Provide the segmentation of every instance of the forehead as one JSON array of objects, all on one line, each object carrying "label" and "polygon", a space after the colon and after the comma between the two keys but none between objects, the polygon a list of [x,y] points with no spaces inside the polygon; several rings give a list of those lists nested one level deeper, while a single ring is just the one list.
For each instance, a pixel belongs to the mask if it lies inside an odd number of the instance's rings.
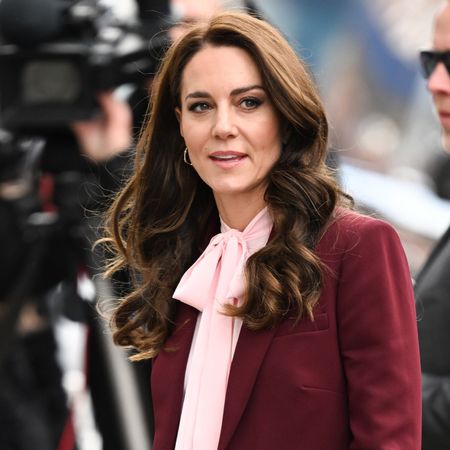
[{"label": "forehead", "polygon": [[433,42],[434,46],[437,50],[450,50],[450,1],[447,1],[445,7],[440,11],[436,17]]},{"label": "forehead", "polygon": [[224,84],[231,85],[245,83],[262,83],[262,78],[259,69],[252,57],[248,52],[238,47],[230,46],[215,46],[207,45],[196,53],[187,64],[183,71],[181,87],[182,91],[188,88],[202,88],[204,83],[213,84]]}]

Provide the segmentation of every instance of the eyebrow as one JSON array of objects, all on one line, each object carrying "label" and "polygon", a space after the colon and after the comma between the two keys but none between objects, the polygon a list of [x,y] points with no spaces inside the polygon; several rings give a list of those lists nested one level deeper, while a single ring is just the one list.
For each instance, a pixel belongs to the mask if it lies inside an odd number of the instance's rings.
[{"label": "eyebrow", "polygon": [[[258,89],[265,91],[264,87],[260,85],[254,84],[256,85],[244,86],[246,87],[237,88],[231,91],[231,96],[234,96],[242,94],[251,90]],[[204,98],[212,96],[207,92],[205,91],[196,91],[189,94],[185,97],[185,101],[186,100],[190,98]]]}]

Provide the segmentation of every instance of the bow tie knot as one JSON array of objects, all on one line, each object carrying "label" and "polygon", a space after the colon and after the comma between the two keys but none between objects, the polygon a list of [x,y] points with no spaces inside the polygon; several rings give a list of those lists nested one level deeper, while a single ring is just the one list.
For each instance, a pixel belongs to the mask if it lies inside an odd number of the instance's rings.
[{"label": "bow tie knot", "polygon": [[233,229],[229,229],[228,231],[215,235],[210,241],[210,245],[217,246],[221,244],[225,246],[231,241],[235,241],[239,244],[244,248],[248,247],[247,246],[246,241],[244,237],[243,232]]},{"label": "bow tie knot", "polygon": [[242,301],[245,291],[245,280],[244,273],[246,261],[250,255],[265,245],[271,230],[272,222],[268,211],[265,207],[249,224],[242,232],[224,225],[227,230],[213,237],[204,252],[183,276],[174,293],[173,297],[202,311],[208,303],[211,304],[213,300],[220,305]]},{"label": "bow tie knot", "polygon": [[214,301],[219,310],[221,305],[234,302],[234,299],[242,299],[245,289],[243,273],[245,262],[248,257],[248,250],[246,242],[241,232],[232,229],[226,232],[218,234],[211,239],[210,243],[201,256],[184,275],[174,293],[174,297],[194,307],[200,311],[204,310],[207,304]]}]

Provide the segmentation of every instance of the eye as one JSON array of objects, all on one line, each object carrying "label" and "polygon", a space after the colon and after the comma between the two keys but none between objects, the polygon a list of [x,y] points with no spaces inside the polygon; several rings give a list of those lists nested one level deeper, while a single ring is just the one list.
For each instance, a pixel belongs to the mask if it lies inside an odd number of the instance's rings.
[{"label": "eye", "polygon": [[209,110],[210,108],[209,104],[208,104],[204,102],[197,102],[190,105],[189,105],[188,109],[189,111],[198,112],[203,112]]},{"label": "eye", "polygon": [[240,104],[246,109],[250,109],[248,110],[254,109],[258,107],[262,104],[262,101],[260,99],[253,97],[249,97],[242,99]]}]

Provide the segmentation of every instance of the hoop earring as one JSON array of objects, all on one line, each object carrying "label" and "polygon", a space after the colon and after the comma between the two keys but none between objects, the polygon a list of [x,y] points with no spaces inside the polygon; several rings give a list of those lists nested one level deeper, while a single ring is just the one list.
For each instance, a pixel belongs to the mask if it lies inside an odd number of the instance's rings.
[{"label": "hoop earring", "polygon": [[189,158],[188,149],[189,148],[185,147],[183,157],[184,162],[188,165],[192,166],[192,164]]}]

